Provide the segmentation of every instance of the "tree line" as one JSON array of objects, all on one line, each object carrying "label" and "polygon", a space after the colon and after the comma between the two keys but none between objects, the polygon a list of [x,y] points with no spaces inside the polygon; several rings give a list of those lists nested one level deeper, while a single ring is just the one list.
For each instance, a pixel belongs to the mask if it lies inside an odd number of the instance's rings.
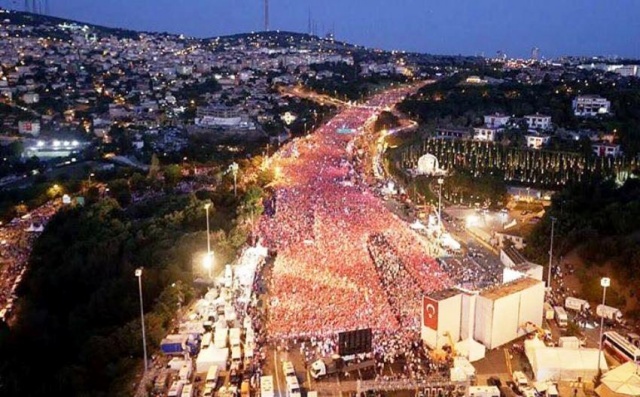
[{"label": "tree line", "polygon": [[[147,339],[151,352],[156,351],[162,338],[176,326],[175,313],[195,297],[198,286],[192,280],[206,277],[199,253],[206,251],[205,212],[204,203],[214,203],[210,211],[212,244],[218,270],[233,260],[238,249],[244,245],[251,232],[253,224],[262,211],[262,187],[270,181],[264,176],[249,184],[242,185],[237,199],[229,188],[186,194],[170,193],[136,203],[123,200],[120,196],[103,198],[87,195],[87,206],[69,206],[54,215],[43,233],[34,245],[27,272],[20,287],[16,323],[9,329],[4,323],[0,324],[0,395],[52,395],[101,396],[130,394],[133,377],[142,365],[142,349],[137,280],[133,273],[136,268],[143,267],[142,281]],[[144,182],[131,179],[111,181],[110,185],[126,183],[128,187]]]}]

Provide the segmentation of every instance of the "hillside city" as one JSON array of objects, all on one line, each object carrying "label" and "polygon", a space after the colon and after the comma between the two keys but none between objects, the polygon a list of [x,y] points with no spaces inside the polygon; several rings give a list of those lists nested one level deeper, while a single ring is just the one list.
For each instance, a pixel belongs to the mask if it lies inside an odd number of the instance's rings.
[{"label": "hillside city", "polygon": [[332,32],[322,35],[269,30],[204,39],[166,33],[138,32],[0,8],[0,395],[291,397],[341,395],[450,397],[617,397],[640,396],[640,306],[638,293],[640,194],[640,60],[611,57],[545,57],[534,47],[529,58],[436,55],[374,49],[339,41]]}]

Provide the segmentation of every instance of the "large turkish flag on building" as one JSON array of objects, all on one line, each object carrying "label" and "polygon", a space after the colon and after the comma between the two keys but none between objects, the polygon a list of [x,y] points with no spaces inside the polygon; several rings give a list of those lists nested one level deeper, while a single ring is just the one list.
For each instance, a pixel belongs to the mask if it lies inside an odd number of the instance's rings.
[{"label": "large turkish flag on building", "polygon": [[423,297],[423,324],[424,326],[437,331],[438,327],[438,302],[428,297]]}]

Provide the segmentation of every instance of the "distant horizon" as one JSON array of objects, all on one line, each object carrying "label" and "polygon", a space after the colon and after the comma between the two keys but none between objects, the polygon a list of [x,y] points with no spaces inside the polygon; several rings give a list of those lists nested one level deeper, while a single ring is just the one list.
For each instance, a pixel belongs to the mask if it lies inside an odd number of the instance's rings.
[{"label": "distant horizon", "polygon": [[[432,4],[426,4],[421,0],[399,0],[392,6],[382,0],[368,0],[364,5],[359,1],[324,0],[322,8],[314,0],[270,0],[270,31],[284,31],[305,34],[315,27],[316,36],[322,37],[334,28],[336,40],[373,49],[451,56],[482,56],[492,59],[500,50],[510,58],[529,59],[534,46],[539,48],[541,58],[552,59],[564,56],[587,57],[617,57],[623,59],[640,59],[640,40],[628,39],[640,36],[640,26],[634,18],[640,14],[640,3],[633,0],[619,0],[614,4],[603,4],[595,0],[567,0],[560,4],[550,0],[541,0],[533,4],[519,2],[509,3],[499,0],[484,0],[480,2],[461,0],[454,5],[442,0],[434,0]],[[90,0],[50,0],[50,16],[107,27],[144,32],[167,33],[203,39],[232,35],[264,32],[262,0],[218,0],[214,2],[202,0],[187,0],[179,4],[169,0],[113,0],[109,2],[95,3]],[[0,0],[0,6],[15,11],[24,11],[20,4],[10,0]]]}]

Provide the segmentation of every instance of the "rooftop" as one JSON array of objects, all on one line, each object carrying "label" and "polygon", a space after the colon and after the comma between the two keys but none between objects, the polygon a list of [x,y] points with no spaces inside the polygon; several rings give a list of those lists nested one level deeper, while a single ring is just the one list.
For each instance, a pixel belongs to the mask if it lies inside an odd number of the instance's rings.
[{"label": "rooftop", "polygon": [[538,284],[542,284],[542,281],[527,277],[523,277],[525,278],[520,278],[511,282],[490,288],[481,292],[480,295],[481,296],[491,300],[497,300],[503,297],[525,290],[534,286]]},{"label": "rooftop", "polygon": [[502,250],[511,260],[515,265],[519,265],[527,262],[527,261],[524,257],[515,247],[511,246],[510,246],[503,249]]},{"label": "rooftop", "polygon": [[457,295],[461,293],[459,290],[453,288],[450,288],[442,290],[432,293],[429,297],[436,301],[442,301]]}]

